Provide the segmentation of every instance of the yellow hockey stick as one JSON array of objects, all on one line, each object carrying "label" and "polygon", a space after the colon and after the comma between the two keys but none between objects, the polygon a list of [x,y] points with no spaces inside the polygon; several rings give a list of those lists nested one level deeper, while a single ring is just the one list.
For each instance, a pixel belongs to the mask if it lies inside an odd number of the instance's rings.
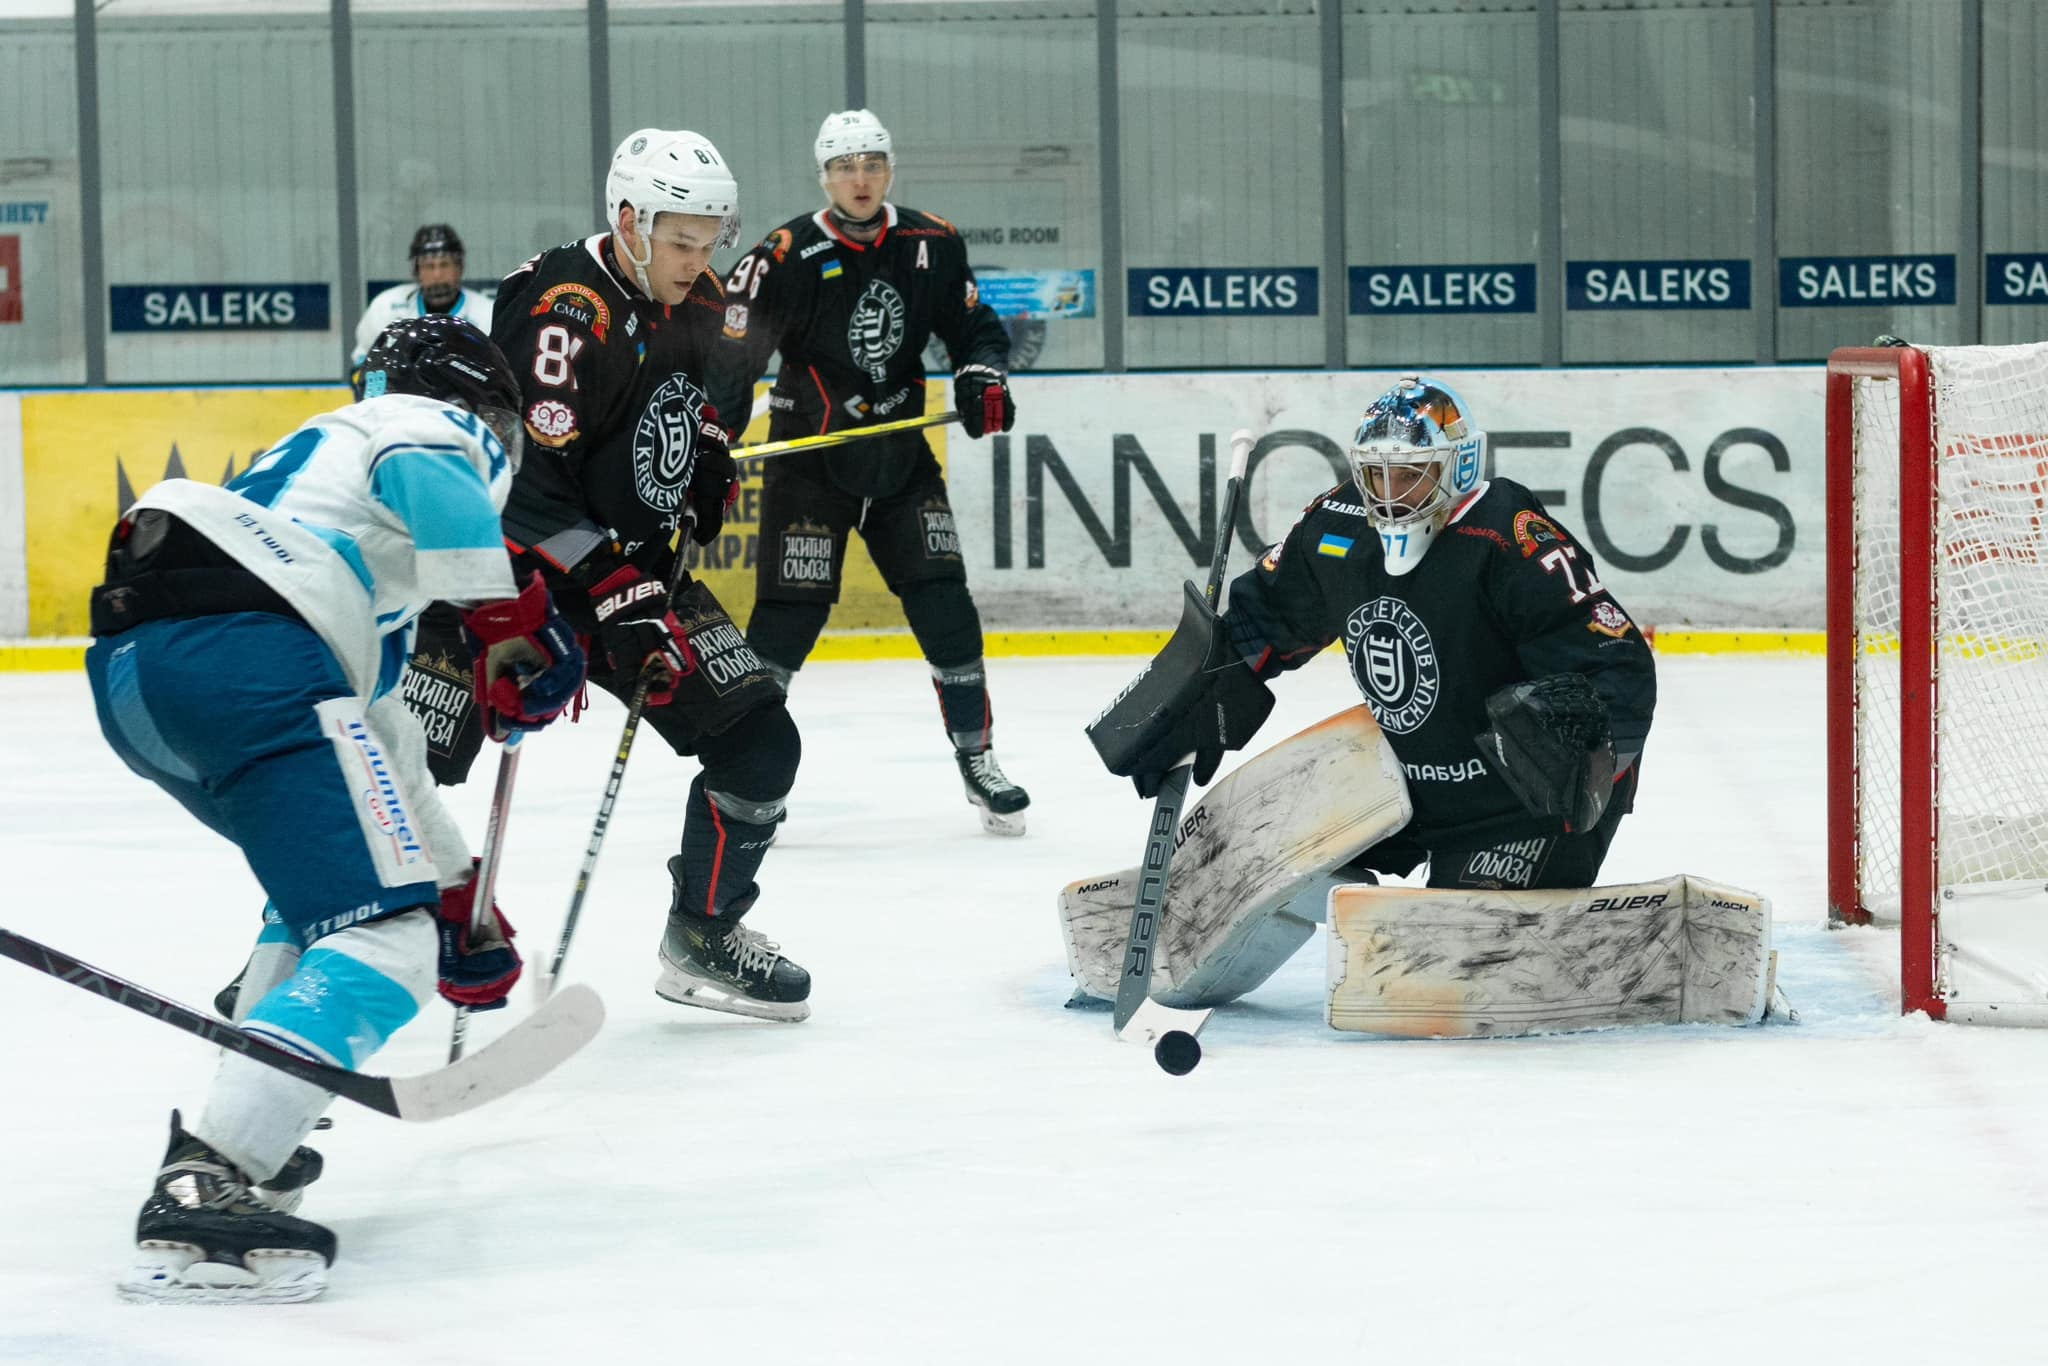
[{"label": "yellow hockey stick", "polygon": [[957,421],[960,415],[956,410],[873,425],[732,449],[730,453],[735,460],[778,455],[803,450],[834,446],[880,435],[941,425]]}]

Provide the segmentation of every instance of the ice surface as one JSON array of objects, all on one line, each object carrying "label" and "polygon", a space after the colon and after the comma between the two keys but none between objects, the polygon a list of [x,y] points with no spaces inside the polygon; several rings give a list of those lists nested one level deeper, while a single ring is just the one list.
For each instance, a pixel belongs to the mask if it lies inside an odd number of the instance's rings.
[{"label": "ice surface", "polygon": [[[1668,1027],[1532,1041],[1397,1043],[1333,1034],[1320,1025],[1321,943],[1207,1028],[1203,1065],[1179,1080],[1111,1036],[1107,1011],[1071,1011],[1053,904],[1063,882],[1137,860],[1146,808],[1097,768],[1080,727],[1136,668],[1135,660],[993,662],[999,755],[1034,797],[1027,839],[990,839],[965,804],[920,663],[813,664],[794,690],[805,765],[752,921],[815,974],[814,1018],[798,1026],[749,1023],[662,1003],[651,991],[667,876],[693,767],[643,731],[567,972],[604,993],[611,1020],[595,1044],[537,1087],[467,1117],[413,1127],[342,1105],[306,1212],[338,1230],[341,1252],[324,1302],[285,1309],[149,1310],[118,1305],[112,1288],[174,1104],[197,1110],[212,1066],[203,1044],[0,961],[0,1362],[308,1366],[312,1363],[1311,1363],[2035,1362],[2048,1360],[2048,1033],[1971,1029],[1896,1018],[1895,933],[1825,931],[1820,661],[1666,657],[1638,812],[1623,825],[1604,875],[1622,882],[1688,871],[1764,891],[1776,902],[1783,984],[1804,1022],[1742,1031]],[[121,766],[98,737],[82,675],[0,676],[1,923],[198,1004],[237,970],[263,899],[234,852]],[[522,765],[500,895],[531,957],[553,945],[622,718],[607,700],[580,724],[536,736]],[[1356,699],[1339,662],[1324,658],[1281,685],[1275,738]],[[449,1016],[437,1004],[375,1061],[382,1071],[424,1071],[444,1054]],[[478,841],[495,758],[487,753],[456,805]],[[472,1044],[504,1026],[479,1016]]]}]

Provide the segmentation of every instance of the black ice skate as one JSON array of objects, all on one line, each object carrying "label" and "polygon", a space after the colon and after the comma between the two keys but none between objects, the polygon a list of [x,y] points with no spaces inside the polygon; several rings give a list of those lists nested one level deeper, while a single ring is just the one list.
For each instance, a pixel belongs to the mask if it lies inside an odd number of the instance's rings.
[{"label": "black ice skate", "polygon": [[739,922],[751,899],[714,916],[702,915],[673,904],[659,954],[661,971],[654,988],[659,996],[673,1002],[762,1019],[796,1023],[809,1017],[810,974],[779,953],[779,946]]},{"label": "black ice skate", "polygon": [[974,751],[955,749],[956,758],[969,802],[977,808],[984,829],[990,833],[1003,836],[1022,836],[1026,830],[1024,812],[1030,801],[1027,791],[1010,780],[999,767],[991,748]]},{"label": "black ice skate", "polygon": [[336,1255],[336,1237],[323,1226],[269,1208],[256,1197],[249,1176],[203,1141],[183,1131],[179,1114],[173,1111],[169,1146],[151,1197],[143,1205],[137,1223],[137,1260],[117,1288],[124,1299],[150,1303],[269,1304],[308,1301],[325,1291],[325,1271]]}]

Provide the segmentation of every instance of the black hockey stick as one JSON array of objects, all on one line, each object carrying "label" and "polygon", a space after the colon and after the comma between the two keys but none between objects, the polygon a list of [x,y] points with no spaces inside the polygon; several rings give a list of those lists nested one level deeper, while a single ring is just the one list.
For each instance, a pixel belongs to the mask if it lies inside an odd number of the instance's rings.
[{"label": "black hockey stick", "polygon": [[33,940],[0,927],[0,952],[44,973],[369,1108],[403,1120],[427,1121],[464,1113],[538,1080],[594,1038],[604,1019],[603,1005],[593,990],[579,984],[557,994],[540,1009],[479,1052],[455,1064],[416,1076],[395,1078],[364,1074],[326,1065],[257,1038],[209,1014],[171,1000]]},{"label": "black hockey stick", "polygon": [[[473,884],[470,923],[472,934],[486,923],[491,913],[498,868],[502,859],[504,834],[525,731],[515,730],[506,739],[502,747],[491,807],[488,816],[483,846]],[[465,1005],[456,1005],[452,1022],[448,1060],[451,1064],[460,1060],[464,1053],[470,1008]]]},{"label": "black hockey stick", "polygon": [[[1113,1027],[1119,1038],[1134,1039],[1125,1029],[1143,1014],[1138,1033],[1155,1044],[1155,1056],[1169,1072],[1186,1073],[1200,1060],[1200,1046],[1194,1037],[1208,1017],[1209,1011],[1180,1010],[1148,1000],[1154,961],[1153,951],[1181,814],[1192,772],[1194,756],[1188,755],[1163,777],[1152,812],[1113,1015]],[[1254,434],[1241,429],[1231,435],[1231,459],[1205,591],[1206,604],[1213,610],[1218,602]]]},{"label": "black hockey stick", "polygon": [[[545,972],[535,974],[536,1001],[545,1002],[561,972],[581,914],[655,676],[655,665],[648,663],[641,668],[628,702],[627,717],[555,950]],[[687,544],[696,514],[688,512],[674,540],[675,560],[667,587],[664,611],[672,611],[683,581],[686,577]]]}]

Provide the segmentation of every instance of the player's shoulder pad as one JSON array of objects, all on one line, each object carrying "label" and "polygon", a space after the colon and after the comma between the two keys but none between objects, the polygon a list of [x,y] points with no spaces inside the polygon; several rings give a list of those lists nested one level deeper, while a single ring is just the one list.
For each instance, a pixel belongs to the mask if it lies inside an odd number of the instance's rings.
[{"label": "player's shoulder pad", "polygon": [[1453,514],[1446,534],[1478,538],[1490,542],[1498,551],[1511,552],[1520,559],[1536,558],[1550,545],[1576,543],[1576,539],[1551,515],[1532,491],[1512,479],[1496,478],[1481,484]]},{"label": "player's shoulder pad", "polygon": [[1304,509],[1298,521],[1306,521],[1313,515],[1324,514],[1341,519],[1367,520],[1369,514],[1360,501],[1356,486],[1351,480],[1345,480],[1311,499]]},{"label": "player's shoulder pad", "polygon": [[726,312],[724,284],[708,269],[698,277],[680,307],[694,317],[702,310],[708,310],[723,323]]},{"label": "player's shoulder pad", "polygon": [[385,460],[411,452],[459,455],[487,484],[506,461],[504,449],[476,417],[452,404],[424,396],[399,394],[371,398],[340,411],[363,429],[367,442],[367,464],[372,472]]},{"label": "player's shoulder pad", "polygon": [[896,233],[907,236],[930,236],[957,240],[961,238],[958,228],[950,221],[935,214],[898,205],[897,209],[898,217]]},{"label": "player's shoulder pad", "polygon": [[785,264],[801,248],[824,236],[810,215],[800,215],[789,220],[768,233],[754,249],[753,254],[762,256],[776,264]]}]

